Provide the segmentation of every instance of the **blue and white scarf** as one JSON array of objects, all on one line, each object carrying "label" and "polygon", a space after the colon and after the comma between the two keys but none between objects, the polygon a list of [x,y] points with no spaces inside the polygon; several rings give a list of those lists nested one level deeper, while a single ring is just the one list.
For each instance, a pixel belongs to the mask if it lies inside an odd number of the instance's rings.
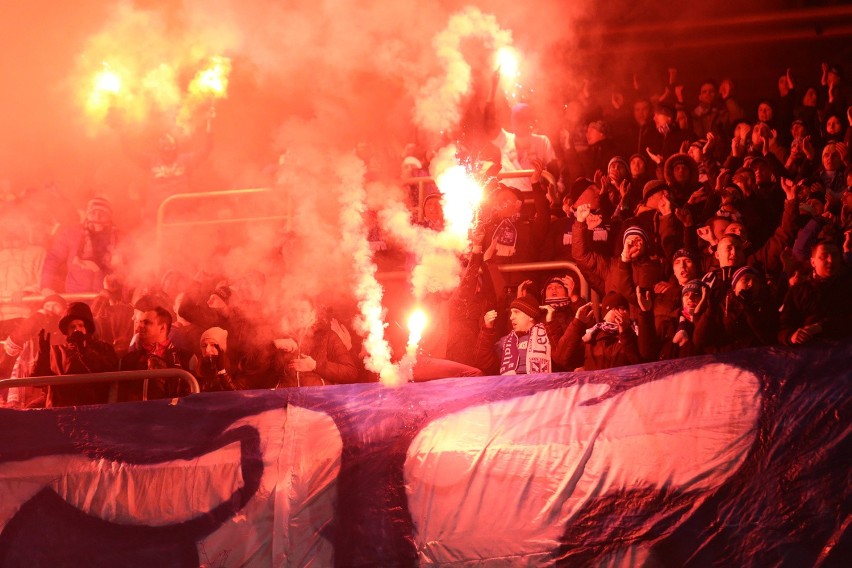
[{"label": "blue and white scarf", "polygon": [[[526,373],[528,374],[552,372],[551,359],[551,346],[545,328],[542,324],[536,324],[530,329],[525,352]],[[500,375],[506,375],[517,374],[517,370],[520,360],[519,337],[515,332],[511,332],[504,338],[502,349],[502,357],[500,367]]]}]

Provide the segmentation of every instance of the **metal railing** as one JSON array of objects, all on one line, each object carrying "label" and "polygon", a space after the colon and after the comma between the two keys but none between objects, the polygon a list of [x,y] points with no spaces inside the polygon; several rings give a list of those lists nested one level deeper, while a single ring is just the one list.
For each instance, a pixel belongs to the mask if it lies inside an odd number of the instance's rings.
[{"label": "metal railing", "polygon": [[172,195],[163,200],[158,207],[156,218],[156,232],[157,252],[163,254],[164,232],[166,228],[183,227],[214,226],[231,224],[250,223],[269,221],[283,221],[285,229],[289,230],[292,217],[292,202],[288,193],[280,195],[284,200],[285,213],[281,215],[234,217],[223,219],[205,219],[185,221],[176,221],[166,222],[166,213],[169,207],[177,203],[186,202],[205,201],[211,199],[256,195],[277,195],[272,188],[250,188],[246,189],[240,189],[178,194]]},{"label": "metal railing", "polygon": [[[36,387],[67,385],[75,385],[85,383],[119,382],[143,380],[145,383],[143,387],[143,400],[147,400],[147,384],[150,379],[169,378],[175,378],[185,381],[188,385],[192,394],[200,393],[200,387],[195,377],[185,369],[158,369],[152,370],[62,375],[48,376],[38,376],[22,378],[10,378],[0,380],[0,389],[31,386]],[[117,389],[113,388],[110,393],[110,402],[117,402]]]}]

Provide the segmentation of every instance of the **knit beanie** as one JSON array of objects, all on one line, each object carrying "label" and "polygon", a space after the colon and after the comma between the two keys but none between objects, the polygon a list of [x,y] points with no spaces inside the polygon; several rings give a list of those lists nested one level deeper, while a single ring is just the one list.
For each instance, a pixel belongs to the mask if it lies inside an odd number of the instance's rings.
[{"label": "knit beanie", "polygon": [[731,289],[735,289],[737,283],[741,278],[747,274],[751,274],[753,277],[762,279],[760,272],[758,270],[751,266],[746,265],[746,266],[741,267],[734,272],[731,279]]},{"label": "knit beanie", "polygon": [[526,314],[537,321],[541,317],[541,311],[539,304],[534,297],[528,295],[524,295],[515,299],[510,305],[510,309],[514,308]]},{"label": "knit beanie", "polygon": [[206,340],[210,340],[217,345],[224,351],[227,351],[227,341],[228,333],[225,329],[218,327],[211,327],[202,333],[200,340],[200,344],[203,345]]},{"label": "knit beanie", "polygon": [[605,296],[601,302],[601,314],[604,315],[613,309],[621,307],[625,309],[629,309],[629,304],[627,299],[621,294],[615,291],[611,291],[605,295]]},{"label": "knit beanie", "polygon": [[638,236],[644,240],[646,246],[648,246],[650,242],[648,235],[645,230],[640,227],[636,225],[634,225],[627,228],[624,233],[623,238],[623,244],[627,242],[628,237],[635,235]]}]

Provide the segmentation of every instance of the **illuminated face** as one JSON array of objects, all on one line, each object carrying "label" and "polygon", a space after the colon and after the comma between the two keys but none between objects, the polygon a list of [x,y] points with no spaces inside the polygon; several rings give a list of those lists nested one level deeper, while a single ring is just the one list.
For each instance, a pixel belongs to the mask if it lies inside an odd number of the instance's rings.
[{"label": "illuminated face", "polygon": [[735,295],[739,296],[744,291],[751,290],[756,292],[759,288],[760,284],[760,280],[750,273],[746,273],[739,278],[734,288]]},{"label": "illuminated face", "polygon": [[689,146],[687,153],[692,159],[697,162],[702,162],[702,152],[700,148],[696,146]]},{"label": "illuminated face", "polygon": [[[557,282],[551,282],[546,286],[545,291],[545,299],[555,299],[566,298],[568,297],[568,293],[563,285]],[[568,281],[571,282],[570,278]]]},{"label": "illuminated face", "polygon": [[645,174],[647,167],[646,162],[640,157],[636,156],[631,158],[629,163],[630,167],[630,172],[632,177],[637,178]]},{"label": "illuminated face", "polygon": [[587,140],[590,145],[592,145],[604,140],[605,137],[603,133],[595,127],[589,126],[587,129]]},{"label": "illuminated face", "polygon": [[610,164],[608,168],[608,173],[611,179],[617,182],[624,180],[627,176],[627,171],[623,164],[619,162],[615,162]]},{"label": "illuminated face", "polygon": [[535,324],[535,320],[527,314],[515,308],[511,308],[509,317],[512,330],[517,333],[527,333]]},{"label": "illuminated face", "polygon": [[695,263],[689,257],[679,257],[673,261],[673,271],[679,285],[682,286],[692,279],[696,278],[696,272]]},{"label": "illuminated face", "polygon": [[744,256],[740,242],[738,238],[723,237],[718,244],[716,254],[721,268],[742,266],[745,262]]},{"label": "illuminated face", "polygon": [[56,316],[60,316],[64,313],[64,309],[60,303],[51,301],[44,303],[43,308],[44,312],[50,315]]},{"label": "illuminated face", "polygon": [[111,224],[112,220],[112,217],[108,210],[96,206],[95,208],[91,208],[86,211],[86,221],[93,226],[94,230],[100,230],[107,225]]},{"label": "illuminated face", "polygon": [[759,184],[771,181],[772,175],[771,169],[768,164],[762,161],[757,161],[752,167],[755,173],[755,182]]},{"label": "illuminated face", "polygon": [[700,103],[707,106],[711,105],[716,97],[716,87],[711,83],[705,83],[701,85],[698,98]]},{"label": "illuminated face", "polygon": [[756,146],[762,146],[763,142],[763,138],[769,139],[771,133],[768,127],[764,124],[757,124],[752,131],[752,144]]},{"label": "illuminated face", "polygon": [[772,107],[768,104],[764,102],[759,104],[757,111],[757,116],[759,121],[766,123],[771,122],[773,118],[773,111]]},{"label": "illuminated face", "polygon": [[698,291],[692,291],[682,296],[682,304],[684,309],[687,313],[694,314],[697,307],[700,302],[701,298],[701,293]]},{"label": "illuminated face", "polygon": [[626,252],[626,257],[630,260],[634,260],[641,256],[645,250],[646,246],[645,240],[638,235],[629,235],[624,242],[624,248]]},{"label": "illuminated face", "polygon": [[690,169],[687,165],[682,163],[674,164],[673,171],[673,177],[676,182],[680,183],[684,183],[689,181],[690,175]]},{"label": "illuminated face", "polygon": [[202,356],[207,357],[218,357],[219,351],[218,344],[211,338],[203,338],[201,341],[201,352]]},{"label": "illuminated face", "polygon": [[818,97],[816,89],[812,88],[808,88],[805,93],[803,97],[802,102],[803,106],[810,107],[815,107],[817,104]]},{"label": "illuminated face", "polygon": [[822,278],[826,278],[835,274],[837,269],[839,257],[839,250],[834,244],[820,244],[815,248],[810,261],[816,275]]},{"label": "illuminated face", "polygon": [[751,126],[746,123],[741,123],[736,126],[734,134],[735,134],[735,138],[743,143],[747,140],[748,136],[751,131]]},{"label": "illuminated face", "polygon": [[828,171],[834,171],[839,168],[841,161],[840,155],[835,146],[831,145],[823,149],[822,158],[823,168]]},{"label": "illuminated face", "polygon": [[826,123],[826,132],[830,135],[836,135],[840,133],[841,129],[841,122],[837,116],[832,115],[828,119]]},{"label": "illuminated face", "polygon": [[651,117],[651,107],[650,102],[641,100],[634,103],[633,111],[634,119],[638,125],[646,125]]},{"label": "illuminated face", "polygon": [[167,325],[160,322],[156,311],[152,310],[148,311],[134,310],[134,330],[143,344],[159,343],[164,342],[167,338]]},{"label": "illuminated face", "polygon": [[791,133],[794,138],[802,138],[808,134],[803,124],[797,122],[791,126]]},{"label": "illuminated face", "polygon": [[654,121],[657,128],[661,129],[671,124],[672,118],[667,114],[660,112],[656,112],[654,115]]},{"label": "illuminated face", "polygon": [[732,222],[726,227],[725,232],[728,234],[733,234],[738,236],[743,239],[746,238],[745,232],[746,234],[745,227],[741,223],[737,222]]},{"label": "illuminated face", "polygon": [[78,331],[85,335],[87,334],[86,326],[84,321],[79,319],[74,319],[69,322],[67,326],[67,335],[71,335],[73,332]]}]

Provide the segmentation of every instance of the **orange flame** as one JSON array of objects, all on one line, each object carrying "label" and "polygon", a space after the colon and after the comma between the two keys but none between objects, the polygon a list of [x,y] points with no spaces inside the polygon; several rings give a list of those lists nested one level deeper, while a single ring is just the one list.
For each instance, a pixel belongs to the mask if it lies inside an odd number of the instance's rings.
[{"label": "orange flame", "polygon": [[86,101],[86,109],[89,114],[102,117],[107,114],[110,108],[114,103],[114,99],[121,92],[122,82],[120,76],[110,68],[110,66],[104,61],[101,71],[95,75],[92,88]]},{"label": "orange flame", "polygon": [[515,80],[519,75],[519,57],[517,52],[514,48],[507,46],[499,48],[495,56],[496,62],[502,77],[509,81]]},{"label": "orange flame", "polygon": [[443,209],[445,220],[445,232],[459,239],[466,239],[474,220],[476,211],[483,198],[483,187],[469,175],[463,166],[458,165],[449,168],[437,176],[436,183],[443,196]]},{"label": "orange flame", "polygon": [[227,96],[228,80],[231,68],[231,64],[230,59],[220,56],[213,56],[210,61],[210,65],[197,73],[189,85],[189,93],[196,96],[206,96],[214,98],[224,98]]},{"label": "orange flame", "polygon": [[423,332],[427,324],[427,316],[424,310],[420,308],[416,308],[410,315],[408,319],[408,327],[409,331],[408,348],[410,350],[415,349],[421,340]]}]

